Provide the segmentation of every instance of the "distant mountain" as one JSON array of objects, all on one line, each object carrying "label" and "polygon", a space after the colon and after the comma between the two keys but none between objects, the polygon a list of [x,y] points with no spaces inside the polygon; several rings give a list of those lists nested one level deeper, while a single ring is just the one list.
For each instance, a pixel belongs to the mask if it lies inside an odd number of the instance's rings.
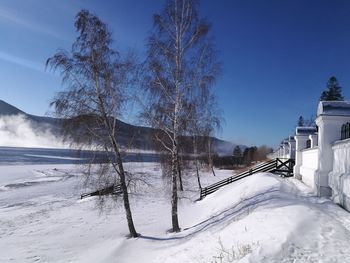
[{"label": "distant mountain", "polygon": [[0,116],[9,115],[25,114],[24,112],[13,106],[9,104],[2,100],[0,100]]},{"label": "distant mountain", "polygon": [[[119,120],[117,120],[117,125],[119,128],[119,142],[123,145],[127,145],[135,149],[150,150],[154,150],[154,144],[153,140],[155,131],[153,128],[132,125]],[[9,104],[2,100],[0,100],[0,118],[4,116],[24,115],[26,119],[30,120],[33,124],[33,128],[39,130],[44,131],[48,131],[55,135],[60,135],[60,119],[49,117],[38,116],[25,113],[25,112]],[[212,137],[213,148],[217,153],[221,155],[228,154],[232,154],[233,149],[236,145],[230,142],[222,140]],[[242,145],[242,149],[246,147]]]}]

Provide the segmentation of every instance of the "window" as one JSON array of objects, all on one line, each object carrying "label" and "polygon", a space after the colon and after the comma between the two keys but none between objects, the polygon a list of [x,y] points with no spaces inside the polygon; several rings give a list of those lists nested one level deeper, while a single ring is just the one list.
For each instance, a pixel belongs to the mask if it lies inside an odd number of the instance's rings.
[{"label": "window", "polygon": [[309,138],[306,142],[306,148],[311,148],[311,141]]},{"label": "window", "polygon": [[341,130],[341,140],[342,140],[350,138],[350,123],[345,123],[347,124],[343,124]]}]

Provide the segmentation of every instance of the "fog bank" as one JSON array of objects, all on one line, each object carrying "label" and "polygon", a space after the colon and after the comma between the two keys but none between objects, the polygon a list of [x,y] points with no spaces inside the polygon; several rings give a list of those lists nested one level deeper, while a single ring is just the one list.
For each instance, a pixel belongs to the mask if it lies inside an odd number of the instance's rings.
[{"label": "fog bank", "polygon": [[29,120],[23,115],[19,115],[6,116],[0,117],[0,146],[19,147],[26,147],[49,148],[69,148],[69,144],[63,142],[62,138],[55,136],[52,132],[49,127],[39,126],[36,123]]}]

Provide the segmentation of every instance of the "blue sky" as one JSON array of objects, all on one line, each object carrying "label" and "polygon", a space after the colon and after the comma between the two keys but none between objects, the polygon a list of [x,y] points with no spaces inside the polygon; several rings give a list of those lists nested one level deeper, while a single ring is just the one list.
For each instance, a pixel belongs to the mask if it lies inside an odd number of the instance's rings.
[{"label": "blue sky", "polygon": [[[275,147],[285,137],[292,133],[299,115],[307,118],[315,114],[318,99],[330,76],[335,75],[343,88],[343,95],[350,101],[350,1],[332,0],[327,1],[317,0],[222,0],[218,1],[202,0],[200,13],[212,22],[215,41],[224,69],[215,87],[216,92],[225,120],[222,131],[218,137],[242,144],[255,145],[267,144]],[[117,46],[122,49],[131,48],[136,50],[141,58],[144,51],[144,41],[152,27],[152,15],[161,9],[164,2],[159,0],[126,0],[104,1],[86,0],[82,1],[64,0],[0,0],[0,98],[31,114],[44,115],[48,110],[48,103],[55,93],[62,89],[60,78],[49,72],[45,72],[44,65],[47,58],[53,55],[57,48],[69,49],[76,35],[73,26],[75,14],[82,8],[86,8],[95,13],[110,26]],[[127,122],[134,122],[132,115],[124,117]]]}]

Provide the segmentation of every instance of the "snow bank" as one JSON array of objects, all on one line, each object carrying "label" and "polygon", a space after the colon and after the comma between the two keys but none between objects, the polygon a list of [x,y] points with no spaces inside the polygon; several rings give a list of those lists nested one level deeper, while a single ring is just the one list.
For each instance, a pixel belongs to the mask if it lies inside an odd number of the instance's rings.
[{"label": "snow bank", "polygon": [[317,112],[317,116],[324,115],[330,115],[345,116],[349,116],[350,110],[350,101],[320,101],[318,105]]},{"label": "snow bank", "polygon": [[259,174],[237,182],[207,197],[201,202],[195,204],[193,208],[188,209],[187,216],[192,219],[185,221],[190,225],[181,235],[181,242],[176,242],[163,256],[159,256],[154,262],[216,262],[220,262],[220,257],[228,260],[227,253],[231,253],[232,261],[253,262],[315,262],[320,260],[336,262],[342,261],[344,253],[350,255],[348,245],[350,241],[349,230],[330,215],[329,211],[335,211],[341,214],[346,222],[350,223],[348,215],[328,200],[312,197],[311,190],[299,185],[299,182],[282,179],[270,174]]},{"label": "snow bank", "polygon": [[[349,214],[329,200],[312,196],[312,190],[296,179],[283,179],[268,173],[254,175],[227,186],[198,202],[193,201],[199,197],[194,174],[189,173],[184,182],[186,191],[180,194],[179,216],[182,233],[167,233],[171,223],[169,195],[165,191],[170,186],[162,180],[159,164],[149,163],[133,163],[126,166],[127,170],[144,176],[150,184],[140,184],[137,193],[131,195],[131,204],[136,227],[142,236],[136,239],[126,239],[127,230],[122,206],[118,205],[100,216],[95,207],[95,198],[90,198],[82,202],[78,199],[82,189],[78,187],[81,179],[78,173],[71,172],[76,175],[61,180],[0,192],[0,262],[119,262],[159,262],[163,263],[194,262],[342,262],[350,256],[350,219]],[[72,169],[67,166],[25,166],[14,168],[0,167],[0,180],[0,184],[9,183],[12,175],[14,181],[25,180],[24,175],[28,176],[30,180],[54,176],[61,177]],[[208,173],[201,173],[204,186],[231,175],[230,171],[220,170],[216,178]],[[8,173],[6,180],[1,177]]]}]

